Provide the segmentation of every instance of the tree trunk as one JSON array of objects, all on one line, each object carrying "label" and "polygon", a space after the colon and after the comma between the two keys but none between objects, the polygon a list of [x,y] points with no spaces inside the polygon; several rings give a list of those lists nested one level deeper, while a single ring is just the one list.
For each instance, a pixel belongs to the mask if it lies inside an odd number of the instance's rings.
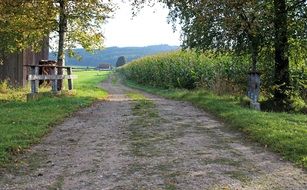
[{"label": "tree trunk", "polygon": [[275,33],[275,76],[274,74],[275,80],[275,86],[277,87],[274,91],[274,101],[276,107],[282,111],[286,111],[289,107],[290,101],[290,82],[289,63],[288,50],[289,46],[288,42],[287,19],[287,13],[286,0],[274,0],[274,7],[275,17],[274,21]]},{"label": "tree trunk", "polygon": [[[57,58],[58,66],[64,66],[64,62],[65,54],[64,50],[65,34],[67,30],[67,19],[65,9],[66,5],[65,4],[65,0],[59,0],[60,7],[59,26],[59,35],[58,52],[58,56]],[[58,90],[62,90],[63,84],[63,80],[58,80]],[[63,69],[59,69],[58,72],[59,76],[63,74]]]},{"label": "tree trunk", "polygon": [[251,46],[252,62],[252,72],[257,72],[257,66],[258,58],[259,48],[258,37],[256,36],[257,37],[250,35]]}]

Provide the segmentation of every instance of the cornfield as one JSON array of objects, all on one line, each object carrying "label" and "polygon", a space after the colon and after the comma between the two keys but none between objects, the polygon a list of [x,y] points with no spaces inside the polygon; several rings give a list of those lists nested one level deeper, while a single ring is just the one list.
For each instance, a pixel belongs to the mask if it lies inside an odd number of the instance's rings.
[{"label": "cornfield", "polygon": [[199,88],[206,88],[214,91],[218,93],[242,93],[246,91],[247,81],[247,75],[249,68],[248,63],[244,61],[238,62],[234,61],[231,57],[226,55],[214,56],[211,54],[200,54],[192,52],[175,51],[177,52],[166,53],[142,58],[125,65],[120,71],[127,79],[132,80],[138,83],[157,87],[170,88],[184,88],[188,89]]},{"label": "cornfield", "polygon": [[[213,91],[218,94],[245,95],[247,90],[248,73],[250,70],[250,58],[247,56],[237,57],[225,54],[218,55],[207,52],[202,54],[191,51],[177,51],[175,52],[165,53],[146,57],[136,60],[124,66],[120,71],[127,79],[138,83],[157,87],[168,88],[184,88],[188,89],[203,88]],[[261,88],[262,98],[269,98],[273,87],[274,62],[263,61],[258,64],[258,68],[262,74],[261,77]],[[303,65],[299,67],[296,65],[292,64],[292,80],[294,89],[302,99],[306,99],[306,73]]]}]

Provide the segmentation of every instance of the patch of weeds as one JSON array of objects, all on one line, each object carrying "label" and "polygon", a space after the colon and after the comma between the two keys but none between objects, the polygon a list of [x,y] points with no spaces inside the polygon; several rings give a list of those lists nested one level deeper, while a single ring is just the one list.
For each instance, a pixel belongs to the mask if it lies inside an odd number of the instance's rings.
[{"label": "patch of weeds", "polygon": [[177,183],[176,178],[177,176],[181,175],[181,172],[179,171],[171,171],[172,166],[173,168],[173,163],[166,163],[164,164],[160,164],[155,167],[154,166],[154,170],[158,170],[162,175],[164,179],[165,188],[166,190],[177,189],[176,186]]},{"label": "patch of weeds", "polygon": [[242,182],[246,182],[251,180],[249,176],[248,176],[242,171],[235,170],[233,171],[228,171],[224,173],[234,179],[236,179]]},{"label": "patch of weeds", "polygon": [[37,171],[42,165],[46,164],[47,156],[42,153],[33,153],[28,156],[23,158],[18,158],[18,156],[16,154],[13,158],[14,162],[15,163],[9,162],[2,168],[6,170],[3,170],[7,172],[12,172],[17,174],[20,175],[29,173],[29,171]]},{"label": "patch of weeds", "polygon": [[57,190],[62,189],[62,187],[64,183],[64,176],[60,175],[62,176],[59,176],[57,177],[55,182],[47,188],[49,189],[47,190]]},{"label": "patch of weeds", "polygon": [[173,190],[177,189],[176,186],[177,182],[176,178],[179,174],[178,172],[174,172],[168,173],[167,170],[164,176],[165,189],[168,190]]},{"label": "patch of weeds", "polygon": [[165,186],[165,190],[176,190],[177,189],[175,184],[173,184],[175,183],[171,181],[167,181]]},{"label": "patch of weeds", "polygon": [[3,94],[8,92],[10,89],[8,80],[3,80],[5,81],[0,82],[0,93],[4,93]]},{"label": "patch of weeds", "polygon": [[[135,117],[135,119],[129,127],[129,136],[131,145],[130,147],[131,151],[134,156],[143,157],[154,157],[163,154],[159,147],[155,145],[162,140],[170,138],[170,135],[166,135],[157,129],[156,128],[161,120],[159,116],[158,111],[153,101],[149,100],[143,95],[139,93],[133,92],[129,92],[127,95],[133,100],[132,105],[132,112]],[[169,173],[169,167],[172,165],[165,165],[161,164],[153,168],[154,173],[156,171],[164,177],[165,190],[171,190],[176,189],[176,182],[175,178],[176,174],[175,172]],[[135,163],[130,166],[130,172],[134,173],[143,169],[146,170],[139,163]]]},{"label": "patch of weeds", "polygon": [[218,158],[216,159],[206,159],[202,160],[205,165],[214,164],[222,165],[226,165],[238,167],[241,166],[241,162],[239,161],[234,160],[229,158]]},{"label": "patch of weeds", "polygon": [[146,156],[150,156],[153,154],[149,154],[149,146],[148,148],[149,144],[148,142],[140,141],[136,141],[131,143],[131,151],[134,156],[140,156],[138,157],[144,156],[142,157]]},{"label": "patch of weeds", "polygon": [[46,162],[47,158],[47,156],[41,153],[34,153],[32,154],[31,154],[29,158],[26,162],[28,162],[28,168],[33,171],[37,170],[40,166],[42,166],[43,163]]},{"label": "patch of weeds", "polygon": [[114,76],[112,78],[112,83],[113,85],[117,84],[118,80],[118,78]]},{"label": "patch of weeds", "polygon": [[156,111],[155,106],[152,101],[145,99],[139,99],[141,100],[137,100],[135,105],[132,109],[133,113],[133,115],[137,116],[141,116],[145,119],[153,120],[153,118],[157,118],[159,116],[157,110]]},{"label": "patch of weeds", "polygon": [[133,173],[132,174],[140,171],[144,168],[143,165],[142,165],[138,163],[131,163],[133,164],[129,165],[129,173]]},{"label": "patch of weeds", "polygon": [[153,101],[149,100],[143,95],[139,93],[135,92],[130,92],[126,95],[133,100],[132,112],[134,116],[136,116],[134,121],[129,127],[129,137],[131,140],[131,151],[134,156],[153,156],[160,152],[153,147],[156,137],[157,133],[151,133],[147,132],[145,128],[150,127],[157,127],[159,120],[159,115],[157,110]]}]

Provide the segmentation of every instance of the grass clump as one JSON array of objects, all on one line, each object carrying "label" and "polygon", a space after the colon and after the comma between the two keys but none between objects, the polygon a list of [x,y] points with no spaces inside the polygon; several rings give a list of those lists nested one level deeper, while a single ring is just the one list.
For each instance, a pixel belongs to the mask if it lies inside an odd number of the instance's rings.
[{"label": "grass clump", "polygon": [[[81,72],[76,72],[78,79],[74,80],[74,83],[76,91],[72,94],[63,93],[62,95],[56,96],[44,96],[34,101],[25,101],[25,97],[28,91],[24,89],[16,89],[18,90],[11,89],[5,93],[0,93],[0,132],[0,166],[3,166],[13,158],[12,156],[21,152],[32,144],[38,142],[42,136],[50,131],[51,126],[63,121],[64,118],[81,108],[89,105],[94,101],[98,99],[102,99],[107,96],[107,92],[98,87],[99,82],[107,78],[108,72],[102,72],[98,75],[96,71],[85,71]],[[18,96],[14,96],[15,93],[19,94]]]},{"label": "grass clump", "polygon": [[9,84],[7,80],[6,80],[2,82],[0,82],[0,93],[4,94],[8,92],[9,90]]}]

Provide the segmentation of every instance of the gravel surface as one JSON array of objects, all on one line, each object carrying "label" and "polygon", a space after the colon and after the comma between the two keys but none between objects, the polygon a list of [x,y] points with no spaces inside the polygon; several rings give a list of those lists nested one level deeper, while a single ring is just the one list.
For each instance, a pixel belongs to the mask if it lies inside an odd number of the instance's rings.
[{"label": "gravel surface", "polygon": [[[278,156],[255,144],[245,141],[242,134],[228,130],[226,126],[203,111],[194,107],[188,103],[170,100],[137,91],[116,83],[111,78],[102,84],[102,87],[111,93],[107,101],[98,102],[88,108],[78,112],[61,124],[55,127],[51,133],[42,140],[40,144],[35,145],[26,153],[18,158],[19,164],[0,171],[0,190],[23,189],[62,189],[66,190],[87,189],[145,189],[165,189],[169,190],[180,189],[252,189],[307,189],[307,176],[306,172],[283,160]],[[151,107],[143,106],[137,101],[132,100],[126,95],[132,92],[143,93],[150,103]]]}]

